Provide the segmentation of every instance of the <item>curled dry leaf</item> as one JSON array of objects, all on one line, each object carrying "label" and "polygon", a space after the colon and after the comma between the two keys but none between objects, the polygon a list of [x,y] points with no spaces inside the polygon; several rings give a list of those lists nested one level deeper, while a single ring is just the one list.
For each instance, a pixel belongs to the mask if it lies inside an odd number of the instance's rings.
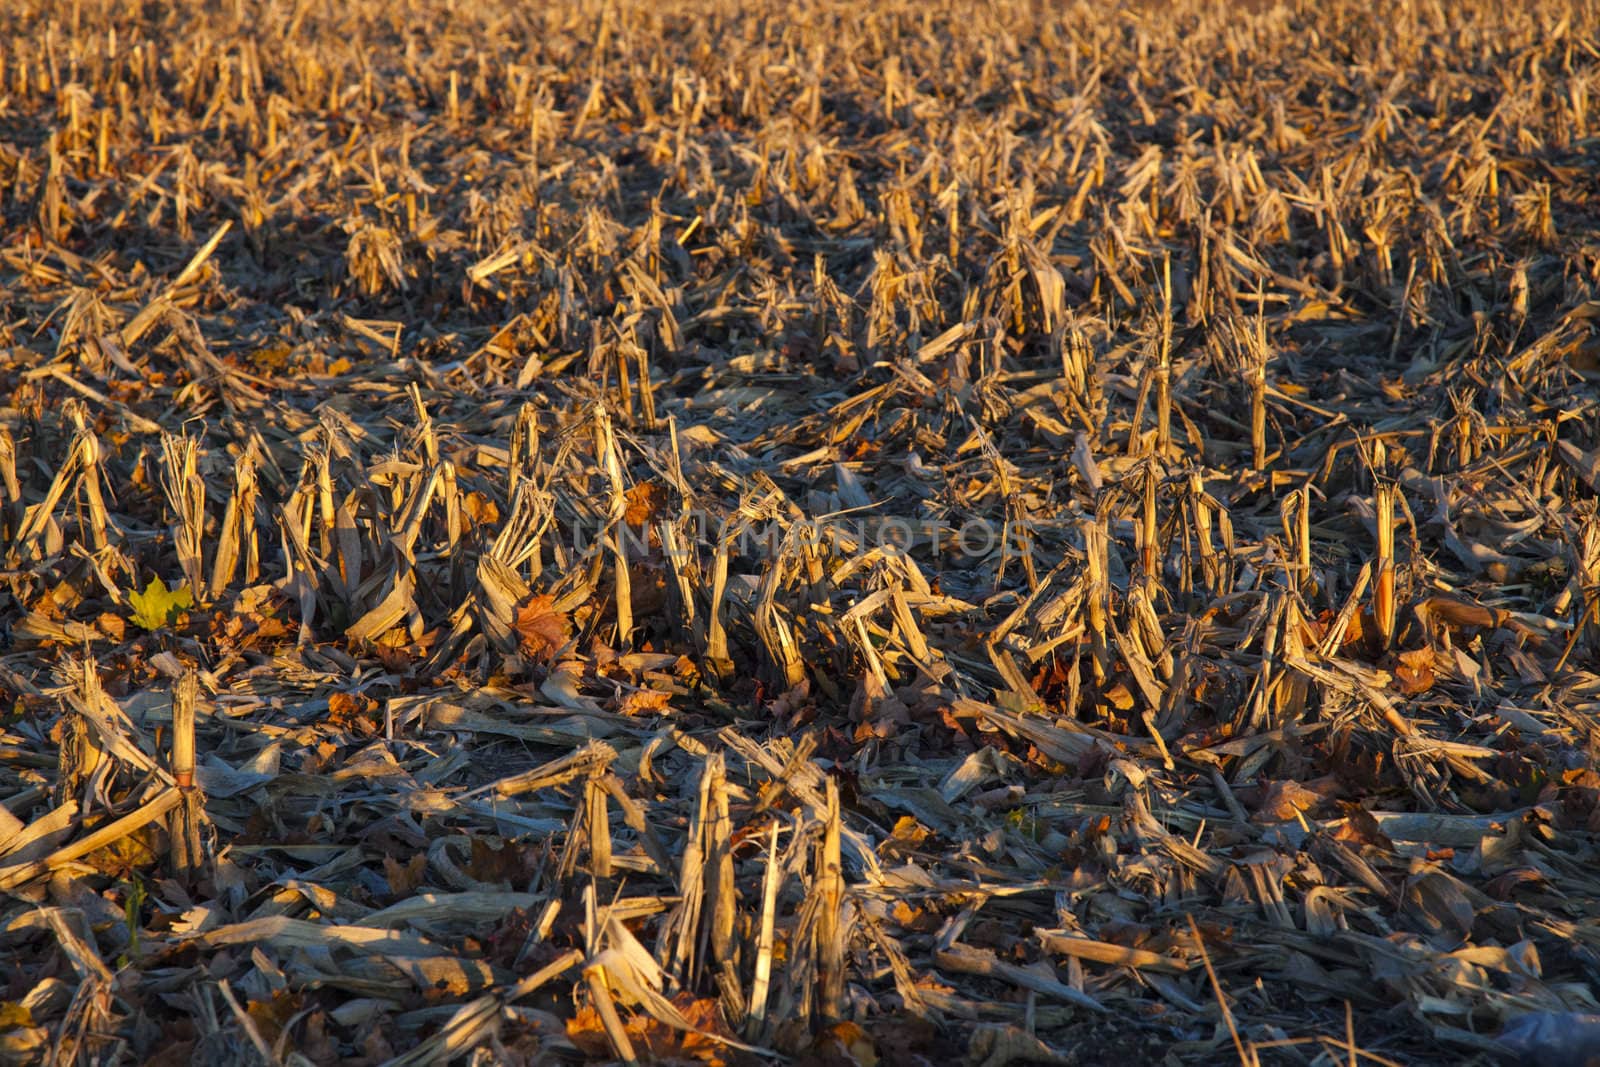
[{"label": "curled dry leaf", "polygon": [[1292,820],[1303,814],[1308,814],[1325,801],[1327,797],[1293,780],[1278,780],[1267,784],[1256,811],[1252,816],[1252,822],[1279,822]]},{"label": "curled dry leaf", "polygon": [[656,520],[663,512],[667,504],[668,496],[666,487],[655,481],[639,482],[625,492],[626,509],[623,520],[626,524],[636,530],[645,527]]},{"label": "curled dry leaf", "polygon": [[551,663],[565,646],[572,632],[571,622],[567,614],[556,611],[554,598],[544,594],[536,594],[518,606],[514,624],[522,651],[537,662]]},{"label": "curled dry leaf", "polygon": [[635,689],[628,692],[623,698],[618,708],[619,713],[630,717],[652,715],[664,712],[670,706],[671,694],[653,689]]},{"label": "curled dry leaf", "polygon": [[427,858],[426,853],[416,853],[406,862],[401,862],[388,855],[383,856],[383,865],[386,879],[391,893],[400,899],[409,896],[422,884],[426,870]]},{"label": "curled dry leaf", "polygon": [[1435,683],[1434,667],[1435,663],[1435,654],[1431,648],[1421,648],[1400,653],[1394,672],[1394,677],[1402,692],[1408,696],[1420,695],[1431,689]]}]

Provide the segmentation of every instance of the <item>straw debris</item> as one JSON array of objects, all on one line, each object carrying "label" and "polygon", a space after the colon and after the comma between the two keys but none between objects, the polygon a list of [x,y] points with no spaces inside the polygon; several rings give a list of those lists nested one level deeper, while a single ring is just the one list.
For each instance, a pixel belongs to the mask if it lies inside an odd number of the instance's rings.
[{"label": "straw debris", "polygon": [[0,1060],[60,1063],[1278,1063],[1562,1062],[1600,1009],[1600,169],[1600,19],[1590,3],[909,4],[666,2],[163,4],[16,0],[0,18],[0,952]]}]

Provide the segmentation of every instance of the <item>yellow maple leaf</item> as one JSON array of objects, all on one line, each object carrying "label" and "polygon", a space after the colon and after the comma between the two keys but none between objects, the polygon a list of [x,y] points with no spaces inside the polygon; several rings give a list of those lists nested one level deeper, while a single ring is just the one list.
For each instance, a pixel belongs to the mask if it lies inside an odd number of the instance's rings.
[{"label": "yellow maple leaf", "polygon": [[153,631],[169,626],[179,612],[194,607],[193,595],[187,586],[182,584],[170,588],[157,578],[153,578],[143,591],[130,593],[128,598],[133,610],[131,620],[146,631]]}]

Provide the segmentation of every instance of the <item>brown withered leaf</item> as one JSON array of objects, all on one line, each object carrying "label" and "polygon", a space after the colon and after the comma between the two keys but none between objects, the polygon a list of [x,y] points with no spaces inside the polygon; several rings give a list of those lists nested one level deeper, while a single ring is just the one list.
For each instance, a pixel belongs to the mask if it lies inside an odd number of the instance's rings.
[{"label": "brown withered leaf", "polygon": [[800,1062],[826,1067],[876,1067],[879,1059],[875,1043],[870,1035],[860,1026],[850,1021],[843,1021],[833,1025],[818,1035],[812,1048],[802,1055]]},{"label": "brown withered leaf", "polygon": [[517,884],[525,880],[529,872],[523,847],[511,841],[473,836],[470,843],[470,858],[465,867],[466,873],[478,881],[491,884],[504,883]]},{"label": "brown withered leaf", "polygon": [[1105,690],[1105,697],[1109,704],[1117,710],[1124,712],[1132,710],[1135,705],[1135,700],[1128,686],[1123,681],[1116,681]]},{"label": "brown withered leaf", "polygon": [[[733,1036],[722,1021],[717,1000],[708,998],[697,999],[686,993],[681,993],[672,999],[679,1012],[695,1029],[683,1032],[643,1012],[625,1017],[624,1028],[636,1051],[647,1054],[644,1058],[652,1062],[726,1067],[753,1062],[716,1038]],[[611,1059],[614,1055],[598,1012],[586,1004],[566,1021],[567,1037],[585,1055],[598,1059]]]},{"label": "brown withered leaf", "polygon": [[427,866],[427,856],[425,852],[419,852],[406,862],[402,863],[387,855],[383,857],[384,872],[390,891],[397,897],[405,897],[415,890],[422,882]]},{"label": "brown withered leaf", "polygon": [[668,497],[666,488],[657,481],[639,482],[625,492],[625,498],[627,505],[624,515],[624,521],[629,527],[640,528],[655,520],[666,506]]},{"label": "brown withered leaf", "polygon": [[[1261,800],[1251,821],[1262,823],[1287,821],[1295,819],[1298,814],[1310,812],[1328,799],[1324,792],[1291,779],[1269,782],[1263,791]],[[1322,786],[1324,790],[1331,787],[1325,779],[1308,785]]]},{"label": "brown withered leaf", "polygon": [[1333,837],[1337,840],[1361,846],[1367,846],[1391,851],[1394,847],[1392,840],[1383,832],[1377,821],[1370,812],[1359,807],[1350,810],[1344,821],[1334,830]]},{"label": "brown withered leaf", "polygon": [[573,1016],[566,1020],[567,1036],[580,1052],[591,1058],[606,1058],[612,1055],[611,1045],[605,1034],[604,1022],[598,1011],[586,1003],[577,1009]]},{"label": "brown withered leaf", "polygon": [[96,620],[96,625],[108,638],[115,642],[121,642],[125,635],[125,620],[119,616],[109,612],[104,612]]},{"label": "brown withered leaf", "polygon": [[167,832],[159,821],[142,827],[119,838],[85,856],[82,862],[100,872],[124,878],[131,872],[148,867],[166,853],[168,847]]},{"label": "brown withered leaf", "polygon": [[471,491],[463,495],[462,501],[463,511],[473,526],[492,525],[500,520],[500,512],[495,502],[478,491]]},{"label": "brown withered leaf", "polygon": [[373,735],[378,725],[376,720],[377,702],[366,695],[339,691],[329,695],[327,721],[329,725],[363,737]]},{"label": "brown withered leaf", "polygon": [[281,989],[265,1000],[250,1000],[247,1005],[246,1012],[265,1041],[275,1041],[292,1018],[300,1011],[304,1004],[304,995]]},{"label": "brown withered leaf", "polygon": [[514,625],[520,636],[521,648],[526,655],[539,662],[550,663],[567,642],[571,633],[571,620],[563,613],[556,611],[554,598],[544,593],[532,596],[518,608]]},{"label": "brown withered leaf", "polygon": [[644,716],[658,714],[666,711],[670,703],[670,693],[651,689],[637,689],[626,694],[618,708],[620,714],[628,716]]},{"label": "brown withered leaf", "polygon": [[904,901],[898,901],[890,908],[890,915],[894,922],[904,928],[912,928],[919,920],[923,914],[921,910],[916,908]]},{"label": "brown withered leaf", "polygon": [[1405,695],[1414,696],[1428,691],[1435,684],[1434,665],[1435,661],[1433,651],[1425,647],[1400,653],[1398,657],[1399,661],[1393,672],[1396,681]]}]

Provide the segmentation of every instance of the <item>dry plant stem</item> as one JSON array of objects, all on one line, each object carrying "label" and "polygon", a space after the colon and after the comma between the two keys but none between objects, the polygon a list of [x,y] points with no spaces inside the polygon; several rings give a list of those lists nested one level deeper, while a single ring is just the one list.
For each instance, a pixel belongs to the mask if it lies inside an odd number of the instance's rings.
[{"label": "dry plant stem", "polygon": [[1122,966],[1168,974],[1184,974],[1190,969],[1189,962],[1146,950],[1137,949],[1081,937],[1041,931],[1038,935],[1042,945],[1049,951],[1057,954],[1110,965]]},{"label": "dry plant stem", "polygon": [[537,410],[530,404],[523,404],[518,409],[509,440],[509,455],[507,467],[507,500],[516,500],[522,480],[534,478],[534,469],[541,451]]},{"label": "dry plant stem", "polygon": [[606,791],[602,788],[598,775],[592,774],[585,780],[585,792],[587,811],[586,825],[590,851],[590,872],[595,879],[609,879],[612,875],[612,847]]},{"label": "dry plant stem", "polygon": [[1370,560],[1364,563],[1355,580],[1346,601],[1330,626],[1317,650],[1318,654],[1324,658],[1333,656],[1342,645],[1351,622],[1355,620],[1360,610],[1361,601],[1372,581],[1374,564]]},{"label": "dry plant stem", "polygon": [[831,1024],[844,1019],[845,977],[844,973],[846,932],[841,918],[844,903],[841,852],[839,795],[835,781],[830,777],[827,782],[825,822],[818,864],[821,898],[816,934],[820,971],[820,1012],[824,1023]]},{"label": "dry plant stem", "polygon": [[1171,261],[1169,257],[1163,260],[1162,293],[1163,308],[1160,325],[1159,351],[1155,372],[1157,415],[1157,428],[1156,451],[1162,457],[1166,457],[1171,441],[1171,391],[1172,299]]},{"label": "dry plant stem", "polygon": [[1227,1028],[1242,1067],[1258,1067],[1258,1059],[1253,1049],[1246,1046],[1238,1031],[1233,1014],[1216,974],[1199,927],[1192,914],[1187,917],[1192,937],[1198,950],[1221,1015]]},{"label": "dry plant stem", "polygon": [[1140,375],[1138,389],[1132,410],[1132,415],[1125,450],[1129,457],[1139,456],[1145,453],[1146,445],[1142,429],[1149,396],[1154,381],[1156,370],[1148,365]]},{"label": "dry plant stem", "polygon": [[1108,537],[1103,526],[1097,520],[1086,520],[1082,526],[1085,538],[1086,554],[1087,598],[1086,608],[1092,642],[1093,662],[1097,684],[1103,684],[1111,672],[1112,658],[1107,631],[1106,608],[1110,590],[1107,574],[1107,549]]},{"label": "dry plant stem", "polygon": [[98,438],[85,427],[82,406],[70,400],[65,408],[74,427],[73,441],[65,462],[61,464],[41,501],[26,508],[14,539],[7,547],[10,558],[25,548],[36,552],[39,540],[53,521],[56,508],[74,487],[81,488],[88,505],[91,548],[97,553],[106,546],[106,511],[99,484],[101,451]]},{"label": "dry plant stem", "polygon": [[598,965],[592,965],[585,968],[583,973],[590,992],[591,1000],[602,1021],[605,1032],[617,1057],[631,1067],[639,1062],[636,1052],[607,987],[604,969]]},{"label": "dry plant stem", "polygon": [[1310,502],[1309,490],[1301,488],[1288,495],[1283,502],[1282,519],[1286,542],[1293,548],[1295,570],[1293,584],[1300,593],[1308,598],[1316,593],[1316,584],[1311,565]]},{"label": "dry plant stem", "polygon": [[776,922],[776,902],[782,879],[778,864],[779,825],[775,822],[771,825],[762,885],[761,910],[756,942],[756,957],[745,1027],[745,1035],[750,1041],[759,1040],[766,1024],[767,1005],[770,989]]},{"label": "dry plant stem", "polygon": [[0,857],[13,850],[18,838],[27,832],[28,826],[5,806],[0,803]]},{"label": "dry plant stem", "polygon": [[727,591],[729,556],[732,545],[732,534],[718,540],[713,565],[706,657],[707,664],[718,676],[727,677],[732,673],[733,665],[728,653],[728,643],[724,620],[725,615],[724,602]]},{"label": "dry plant stem", "polygon": [[1158,553],[1157,476],[1153,466],[1147,466],[1144,474],[1141,498],[1140,547],[1140,562],[1145,579],[1153,583],[1159,583],[1161,576],[1158,570]]},{"label": "dry plant stem", "polygon": [[710,817],[705,875],[710,897],[709,956],[716,966],[724,1013],[735,1026],[741,1022],[747,1010],[739,980],[734,936],[740,902],[736,888],[729,792],[725,761],[715,757],[714,777],[710,785]]},{"label": "dry plant stem", "polygon": [[1394,640],[1397,609],[1395,598],[1394,520],[1394,497],[1396,487],[1384,480],[1376,486],[1374,494],[1376,522],[1377,557],[1376,564],[1377,574],[1374,589],[1373,611],[1375,624],[1384,647],[1388,648]]},{"label": "dry plant stem", "polygon": [[643,405],[644,427],[647,432],[656,432],[659,428],[653,381],[650,370],[648,350],[640,346],[635,348],[638,367],[639,383]]},{"label": "dry plant stem", "polygon": [[168,786],[138,808],[72,843],[56,850],[38,861],[0,868],[0,890],[10,890],[23,885],[44,874],[78,860],[92,852],[115,842],[151,823],[164,817],[182,802],[182,794],[178,789]]},{"label": "dry plant stem", "polygon": [[634,628],[631,584],[625,535],[620,528],[627,508],[626,491],[615,435],[606,405],[602,404],[595,407],[595,443],[597,460],[606,475],[610,490],[606,538],[614,556],[615,609],[617,624],[617,642],[620,647],[630,647]]},{"label": "dry plant stem", "polygon": [[14,439],[7,429],[0,427],[0,490],[5,494],[0,503],[0,534],[9,540],[15,537],[23,508],[22,490],[16,473],[16,448]]},{"label": "dry plant stem", "polygon": [[258,489],[253,446],[245,450],[234,464],[234,486],[225,509],[221,528],[217,538],[210,583],[205,592],[206,599],[214,601],[219,598],[233,581],[242,560],[244,567],[243,575],[246,584],[253,584],[259,576],[260,559],[255,517]]},{"label": "dry plant stem", "polygon": [[1259,361],[1250,369],[1250,423],[1251,449],[1253,469],[1258,472],[1264,470],[1267,464],[1266,425],[1266,369],[1264,361]]},{"label": "dry plant stem", "polygon": [[163,486],[174,521],[172,529],[175,550],[189,588],[197,596],[205,596],[203,545],[204,541],[206,488],[198,470],[198,442],[190,435],[179,438],[165,434],[162,441],[163,463]]},{"label": "dry plant stem", "polygon": [[1189,489],[1196,549],[1201,565],[1201,570],[1206,590],[1214,595],[1219,592],[1220,574],[1212,532],[1212,512],[1206,498],[1203,476],[1198,470],[1191,470],[1188,475]]},{"label": "dry plant stem", "polygon": [[195,783],[195,707],[200,699],[200,679],[194,670],[187,670],[173,687],[173,780],[183,797],[168,819],[168,836],[171,842],[171,865],[174,877],[186,885],[194,885],[205,868],[205,847],[202,840],[202,823],[205,818],[205,799]]},{"label": "dry plant stem", "polygon": [[194,785],[195,761],[195,717],[198,698],[198,675],[193,671],[186,671],[172,689],[171,769],[175,785],[181,790],[191,790]]},{"label": "dry plant stem", "polygon": [[703,941],[703,919],[709,894],[707,874],[707,845],[717,769],[710,758],[702,761],[696,799],[679,868],[678,893],[681,899],[670,931],[675,935],[670,944],[669,969],[672,973],[688,977],[698,974],[703,954],[699,949]]},{"label": "dry plant stem", "polygon": [[217,987],[229,1009],[254,1048],[263,1061],[272,1067],[278,1067],[282,1062],[262,1035],[255,1021],[236,998],[227,979],[218,980]]}]

